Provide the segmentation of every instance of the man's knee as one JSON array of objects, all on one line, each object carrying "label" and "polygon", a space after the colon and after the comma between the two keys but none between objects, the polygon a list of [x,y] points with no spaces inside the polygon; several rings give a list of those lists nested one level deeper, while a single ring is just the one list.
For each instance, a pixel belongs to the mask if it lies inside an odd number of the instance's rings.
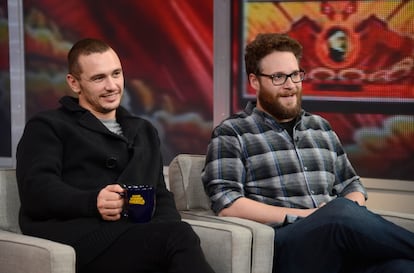
[{"label": "man's knee", "polygon": [[353,201],[346,198],[337,198],[327,204],[316,212],[315,213],[315,218],[324,219],[322,222],[329,224],[338,224],[342,226],[350,225],[354,228],[360,224],[361,226],[368,225],[372,224],[372,221],[376,222],[378,218],[374,214],[368,211],[366,207],[362,206]]},{"label": "man's knee", "polygon": [[367,213],[367,211],[366,207],[362,206],[360,206],[357,202],[350,200],[346,198],[338,198],[328,203],[328,204],[321,208],[321,210],[326,210],[330,214],[339,218],[353,218],[362,216]]},{"label": "man's knee", "polygon": [[180,221],[182,222],[174,222],[171,226],[171,231],[174,237],[177,238],[191,242],[197,242],[197,244],[200,240],[198,236],[195,232],[190,224],[184,221]]},{"label": "man's knee", "polygon": [[329,202],[324,206],[331,207],[338,209],[342,209],[345,208],[354,209],[358,207],[360,207],[360,205],[356,202],[347,198],[341,197],[339,197]]}]

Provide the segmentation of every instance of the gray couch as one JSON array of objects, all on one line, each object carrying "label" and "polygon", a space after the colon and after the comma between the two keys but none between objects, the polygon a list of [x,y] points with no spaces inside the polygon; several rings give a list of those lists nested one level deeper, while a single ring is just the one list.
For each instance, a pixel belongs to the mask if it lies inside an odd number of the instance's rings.
[{"label": "gray couch", "polygon": [[[217,273],[271,273],[273,250],[273,241],[274,233],[272,228],[252,221],[231,217],[216,217],[210,209],[210,203],[202,186],[200,174],[205,160],[203,155],[179,155],[171,163],[169,169],[169,179],[170,189],[175,193],[175,200],[184,220],[190,223],[201,239],[201,244],[207,259]],[[18,212],[20,204],[14,170],[0,170],[0,273],[75,273],[75,253],[72,247],[62,244],[21,234],[18,224]],[[380,214],[392,221],[414,232],[414,215],[381,211]]]},{"label": "gray couch", "polygon": [[[242,272],[261,273],[267,273],[271,272],[272,264],[274,234],[273,229],[263,224],[247,220],[231,217],[216,217],[210,208],[210,202],[204,190],[201,179],[201,173],[205,160],[205,155],[180,154],[173,159],[169,166],[168,175],[169,185],[170,189],[174,194],[177,207],[184,219],[191,219],[236,225],[250,230],[252,239],[251,245],[247,246],[251,251],[245,259],[250,259],[249,271]],[[386,211],[380,211],[376,210],[375,212],[381,215],[389,220],[414,232],[414,215],[410,214]]]},{"label": "gray couch", "polygon": [[0,272],[5,273],[56,273],[75,273],[75,252],[73,248],[67,245],[29,236],[22,235],[18,223],[18,213],[20,205],[15,174],[15,170],[0,170]]},{"label": "gray couch", "polygon": [[[27,236],[21,234],[18,224],[18,214],[20,203],[18,194],[15,174],[15,170],[10,169],[8,170],[0,170],[0,273],[75,273],[75,250],[70,246],[35,237]],[[249,266],[250,262],[250,246],[253,239],[250,230],[239,226],[222,223],[215,223],[197,220],[185,219],[185,221],[189,222],[201,239],[201,244],[207,259],[217,273],[244,273]]]}]

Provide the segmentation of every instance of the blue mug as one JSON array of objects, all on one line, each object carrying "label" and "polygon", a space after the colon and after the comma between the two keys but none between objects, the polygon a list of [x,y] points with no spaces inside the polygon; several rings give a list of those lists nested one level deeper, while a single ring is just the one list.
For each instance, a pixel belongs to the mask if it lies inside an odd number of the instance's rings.
[{"label": "blue mug", "polygon": [[145,223],[151,220],[155,210],[155,190],[153,186],[147,185],[123,185],[126,191],[124,196],[125,200],[125,209],[123,214],[131,221],[135,223]]}]

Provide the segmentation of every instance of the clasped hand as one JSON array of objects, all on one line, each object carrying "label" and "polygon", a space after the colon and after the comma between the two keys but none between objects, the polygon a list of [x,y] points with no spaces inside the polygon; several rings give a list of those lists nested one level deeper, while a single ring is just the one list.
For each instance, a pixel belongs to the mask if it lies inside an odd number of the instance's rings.
[{"label": "clasped hand", "polygon": [[103,219],[109,221],[115,221],[120,219],[121,215],[124,205],[124,199],[122,195],[120,195],[126,191],[118,184],[112,184],[114,185],[109,185],[102,189],[99,193],[97,197],[97,208],[102,218]]}]

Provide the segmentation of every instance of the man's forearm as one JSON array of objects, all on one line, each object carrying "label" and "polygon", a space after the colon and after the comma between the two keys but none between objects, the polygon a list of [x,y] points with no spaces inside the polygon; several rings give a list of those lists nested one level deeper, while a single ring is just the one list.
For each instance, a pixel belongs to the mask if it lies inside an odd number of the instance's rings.
[{"label": "man's forearm", "polygon": [[296,215],[296,216],[305,217],[309,215],[317,209],[297,209],[281,207],[269,205],[256,201],[243,197],[236,200],[232,205],[227,208],[223,209],[219,214],[221,216],[229,216],[238,217],[255,221],[263,223],[282,223],[284,220],[287,214]]}]

